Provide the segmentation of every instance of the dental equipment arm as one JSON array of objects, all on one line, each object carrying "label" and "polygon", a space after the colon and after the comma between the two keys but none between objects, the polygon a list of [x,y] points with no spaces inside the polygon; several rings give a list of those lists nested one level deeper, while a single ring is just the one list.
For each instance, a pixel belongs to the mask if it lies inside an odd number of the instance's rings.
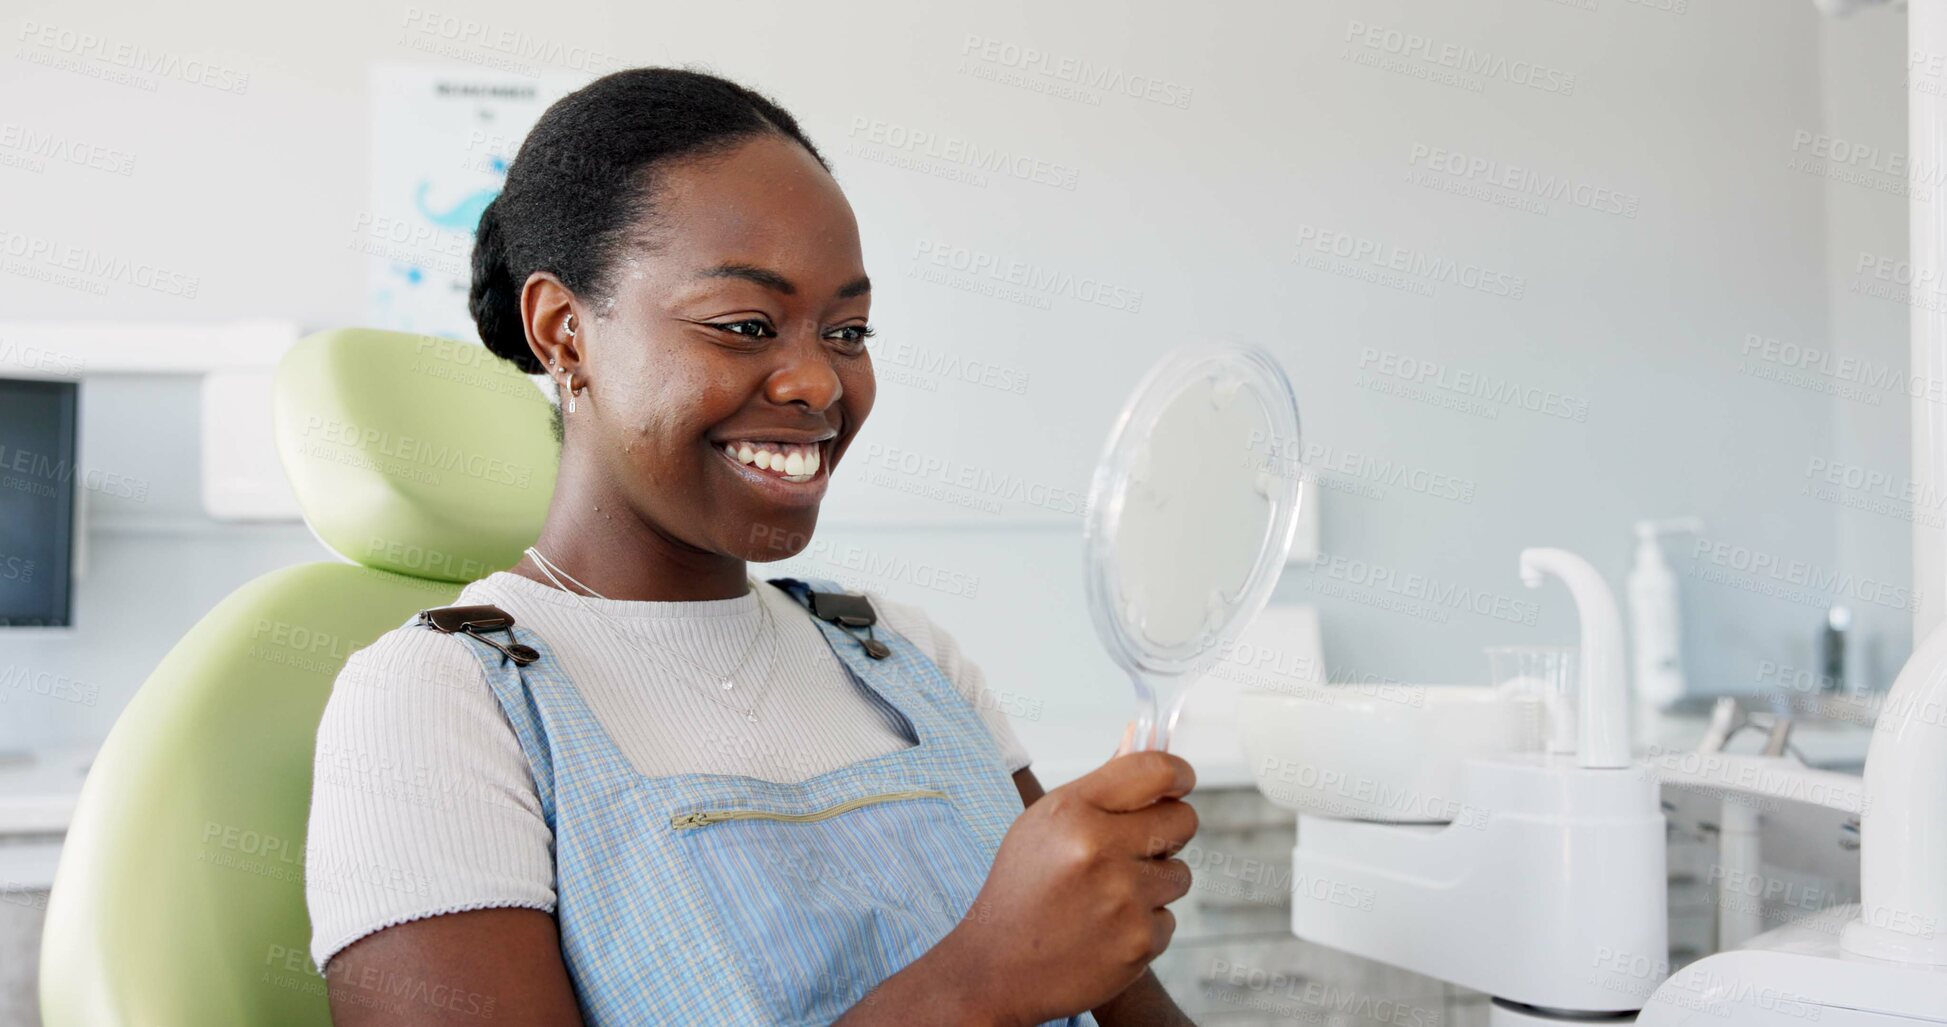
[{"label": "dental equipment arm", "polygon": [[1947,751],[1947,627],[1936,628],[1909,658],[1882,702],[1868,750],[1863,786],[1870,803],[1861,816],[1861,918],[1847,925],[1841,939],[1846,952],[1873,958],[1932,967],[1947,966],[1947,868]]}]

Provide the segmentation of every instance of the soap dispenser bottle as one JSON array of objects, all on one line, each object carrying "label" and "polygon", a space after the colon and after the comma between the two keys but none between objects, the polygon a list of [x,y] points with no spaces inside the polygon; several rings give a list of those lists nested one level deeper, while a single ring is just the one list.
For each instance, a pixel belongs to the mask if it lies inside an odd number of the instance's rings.
[{"label": "soap dispenser bottle", "polygon": [[1661,534],[1702,531],[1701,521],[1693,517],[1641,521],[1635,523],[1637,543],[1633,564],[1626,581],[1630,614],[1635,704],[1641,729],[1647,729],[1649,719],[1684,696],[1686,685],[1681,661],[1681,625],[1678,581],[1658,541]]}]

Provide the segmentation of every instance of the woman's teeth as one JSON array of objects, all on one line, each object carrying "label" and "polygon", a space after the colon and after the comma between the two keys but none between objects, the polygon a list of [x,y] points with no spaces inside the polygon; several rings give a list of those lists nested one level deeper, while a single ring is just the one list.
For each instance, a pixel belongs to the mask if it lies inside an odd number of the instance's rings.
[{"label": "woman's teeth", "polygon": [[820,467],[819,447],[815,444],[794,444],[746,441],[724,444],[725,455],[739,462],[773,474],[788,481],[799,482],[808,481],[815,477]]}]

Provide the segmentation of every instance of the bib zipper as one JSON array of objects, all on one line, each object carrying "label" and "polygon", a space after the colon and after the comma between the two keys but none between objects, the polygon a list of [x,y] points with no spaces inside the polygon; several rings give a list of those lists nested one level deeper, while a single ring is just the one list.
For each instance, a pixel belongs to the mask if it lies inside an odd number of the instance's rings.
[{"label": "bib zipper", "polygon": [[694,829],[729,820],[760,819],[800,823],[821,821],[869,805],[884,802],[928,798],[946,799],[947,795],[942,791],[926,789],[895,792],[863,796],[819,810],[807,813],[780,813],[757,810],[711,810],[672,815],[671,828],[677,830]]}]

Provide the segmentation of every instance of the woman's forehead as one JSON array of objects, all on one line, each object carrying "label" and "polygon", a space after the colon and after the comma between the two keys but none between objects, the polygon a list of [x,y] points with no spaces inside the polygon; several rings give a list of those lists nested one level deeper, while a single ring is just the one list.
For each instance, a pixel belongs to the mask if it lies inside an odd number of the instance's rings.
[{"label": "woman's forehead", "polygon": [[[714,289],[741,282],[803,297],[827,297],[845,290],[864,275],[856,220],[843,192],[811,155],[793,142],[760,137],[727,156],[670,169],[661,183],[653,248],[642,256],[640,270],[664,287]],[[792,286],[787,290],[765,281],[764,272]]]}]

